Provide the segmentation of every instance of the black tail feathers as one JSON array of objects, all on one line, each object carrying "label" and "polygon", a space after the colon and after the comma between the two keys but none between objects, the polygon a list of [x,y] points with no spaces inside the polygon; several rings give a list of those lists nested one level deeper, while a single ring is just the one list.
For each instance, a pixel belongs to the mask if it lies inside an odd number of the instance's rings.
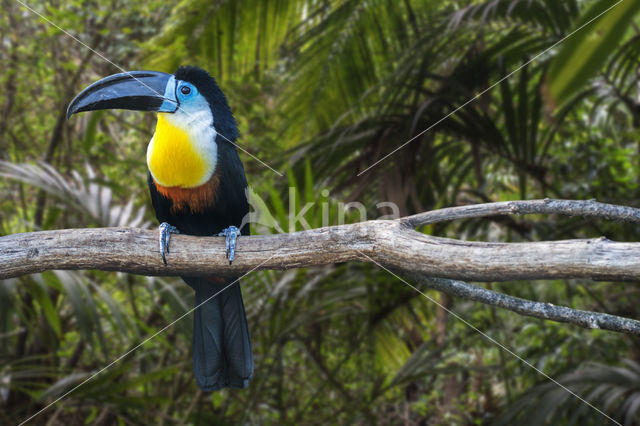
[{"label": "black tail feathers", "polygon": [[198,386],[205,391],[215,391],[226,387],[233,388],[247,388],[253,374],[254,364],[249,331],[239,282],[234,283],[216,296],[212,297],[230,284],[234,280],[227,280],[223,283],[218,283],[213,279],[189,277],[182,277],[195,291],[195,303],[198,307],[194,312],[193,347],[193,362],[194,372]]}]

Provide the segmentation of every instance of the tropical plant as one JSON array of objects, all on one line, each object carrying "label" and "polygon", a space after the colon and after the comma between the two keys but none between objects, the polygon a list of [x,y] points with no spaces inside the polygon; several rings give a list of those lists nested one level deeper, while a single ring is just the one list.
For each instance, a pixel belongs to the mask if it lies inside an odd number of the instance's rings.
[{"label": "tropical plant", "polygon": [[[361,201],[369,217],[376,217],[378,201],[393,201],[403,215],[437,207],[485,201],[535,197],[592,198],[634,206],[639,198],[637,141],[640,136],[638,2],[623,0],[593,25],[579,28],[612,4],[604,0],[449,0],[445,1],[329,0],[130,2],[116,0],[110,3],[46,1],[37,10],[123,68],[172,71],[186,62],[208,68],[224,88],[241,127],[240,145],[286,175],[284,179],[242,153],[257,206],[269,214],[260,232],[300,229],[288,213],[289,204],[298,212],[312,201],[303,219],[313,228],[340,221],[339,204]],[[555,423],[600,423],[604,418],[448,314],[450,309],[622,423],[638,423],[638,345],[623,336],[535,320],[426,291],[442,307],[437,307],[381,269],[355,264],[340,264],[318,269],[253,273],[242,281],[256,358],[256,376],[247,391],[199,392],[191,374],[189,309],[193,295],[178,279],[141,277],[96,271],[50,272],[0,282],[0,420],[16,424],[59,397],[64,398],[39,416],[51,423],[299,423],[462,424],[537,420]],[[4,234],[40,229],[97,226],[147,226],[153,223],[145,188],[144,145],[151,136],[153,117],[113,112],[94,113],[67,124],[65,106],[81,86],[118,69],[16,3],[6,1],[0,18],[0,87],[0,231]],[[470,220],[425,227],[423,232],[456,238],[512,241],[593,236],[638,240],[636,227],[574,219],[534,218]],[[637,317],[640,294],[633,286],[615,283],[566,280],[549,282],[487,283],[490,288],[521,297]],[[351,211],[344,220],[358,220],[357,211]]]}]

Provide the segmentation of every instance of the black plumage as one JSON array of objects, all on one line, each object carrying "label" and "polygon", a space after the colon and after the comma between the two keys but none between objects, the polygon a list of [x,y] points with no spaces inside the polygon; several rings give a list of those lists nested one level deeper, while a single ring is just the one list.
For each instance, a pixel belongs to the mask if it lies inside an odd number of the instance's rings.
[{"label": "black plumage", "polygon": [[[166,187],[156,184],[150,172],[148,180],[152,201],[158,220],[177,228],[181,233],[202,236],[218,235],[223,229],[233,226],[240,228],[241,235],[250,235],[249,225],[242,222],[250,211],[246,194],[247,183],[243,168],[234,143],[238,135],[236,123],[225,96],[213,78],[205,71],[196,67],[181,67],[172,75],[155,71],[132,71],[111,75],[91,84],[73,99],[67,110],[67,118],[78,112],[116,108],[157,112],[167,114],[181,114],[189,126],[209,126],[209,121],[188,120],[189,114],[184,108],[209,108],[213,119],[213,129],[193,127],[195,137],[211,137],[211,141],[198,140],[194,141],[207,155],[216,152],[216,162],[213,174],[206,183],[194,188],[180,186]],[[210,391],[226,387],[246,387],[253,374],[253,359],[247,322],[239,284],[235,280],[215,277],[182,277],[195,291],[196,309],[194,313],[193,351],[194,371],[197,382],[202,389]],[[178,172],[190,172],[189,168],[194,164],[165,156],[162,163],[184,168]],[[187,97],[194,93],[189,85],[193,86],[204,99]],[[165,262],[166,240],[161,239],[162,258]],[[191,105],[188,99],[197,99],[197,103]],[[162,232],[172,229],[162,225]],[[185,142],[177,139],[176,144]]]},{"label": "black plumage", "polygon": [[[166,222],[178,228],[179,233],[212,237],[231,225],[239,227],[242,235],[249,235],[250,230],[248,222],[241,229],[242,221],[250,211],[246,195],[247,183],[243,166],[234,145],[227,140],[235,141],[237,137],[236,123],[225,97],[213,78],[205,71],[195,67],[181,67],[175,74],[176,79],[192,83],[207,100],[211,108],[214,119],[214,126],[218,135],[213,143],[217,144],[218,159],[213,179],[204,185],[212,185],[213,201],[204,207],[194,208],[187,202],[178,206],[169,194],[160,192],[149,172],[148,179],[152,203],[159,223]],[[193,363],[197,383],[203,390],[211,391],[226,387],[246,388],[253,373],[253,358],[249,333],[239,282],[225,289],[235,279],[222,279],[214,277],[182,277],[185,282],[195,290],[195,302],[198,307],[194,313],[193,348]]]}]

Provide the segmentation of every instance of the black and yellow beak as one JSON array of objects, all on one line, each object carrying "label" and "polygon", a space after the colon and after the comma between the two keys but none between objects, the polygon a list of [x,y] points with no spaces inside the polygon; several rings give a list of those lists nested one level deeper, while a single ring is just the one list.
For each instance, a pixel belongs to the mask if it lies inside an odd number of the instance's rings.
[{"label": "black and yellow beak", "polygon": [[109,109],[122,109],[146,111],[175,112],[178,108],[179,104],[176,98],[175,87],[175,77],[170,74],[152,71],[132,71],[112,75],[91,84],[76,96],[69,105],[67,111],[67,118],[76,113],[86,111]]}]

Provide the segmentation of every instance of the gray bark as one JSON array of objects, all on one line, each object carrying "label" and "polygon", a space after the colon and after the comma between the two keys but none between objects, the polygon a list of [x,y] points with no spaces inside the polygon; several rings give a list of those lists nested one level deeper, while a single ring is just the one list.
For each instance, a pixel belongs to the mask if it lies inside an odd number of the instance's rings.
[{"label": "gray bark", "polygon": [[526,315],[567,322],[586,327],[598,327],[640,335],[640,322],[608,315],[582,311],[514,298],[454,280],[493,281],[569,278],[589,278],[597,280],[640,280],[640,243],[613,242],[603,237],[592,239],[519,243],[472,242],[430,236],[416,231],[414,227],[447,220],[508,214],[553,213],[594,217],[640,223],[640,209],[604,204],[593,201],[549,200],[534,200],[484,204],[450,208],[387,221],[374,221],[315,229],[287,234],[239,237],[235,261],[230,266],[225,257],[224,238],[173,235],[165,266],[160,258],[157,231],[128,228],[70,229],[16,234],[0,237],[0,279],[55,269],[95,269],[147,275],[204,275],[237,276],[259,269],[283,269],[321,266],[340,262],[359,261],[376,263],[448,294],[498,306]]}]

